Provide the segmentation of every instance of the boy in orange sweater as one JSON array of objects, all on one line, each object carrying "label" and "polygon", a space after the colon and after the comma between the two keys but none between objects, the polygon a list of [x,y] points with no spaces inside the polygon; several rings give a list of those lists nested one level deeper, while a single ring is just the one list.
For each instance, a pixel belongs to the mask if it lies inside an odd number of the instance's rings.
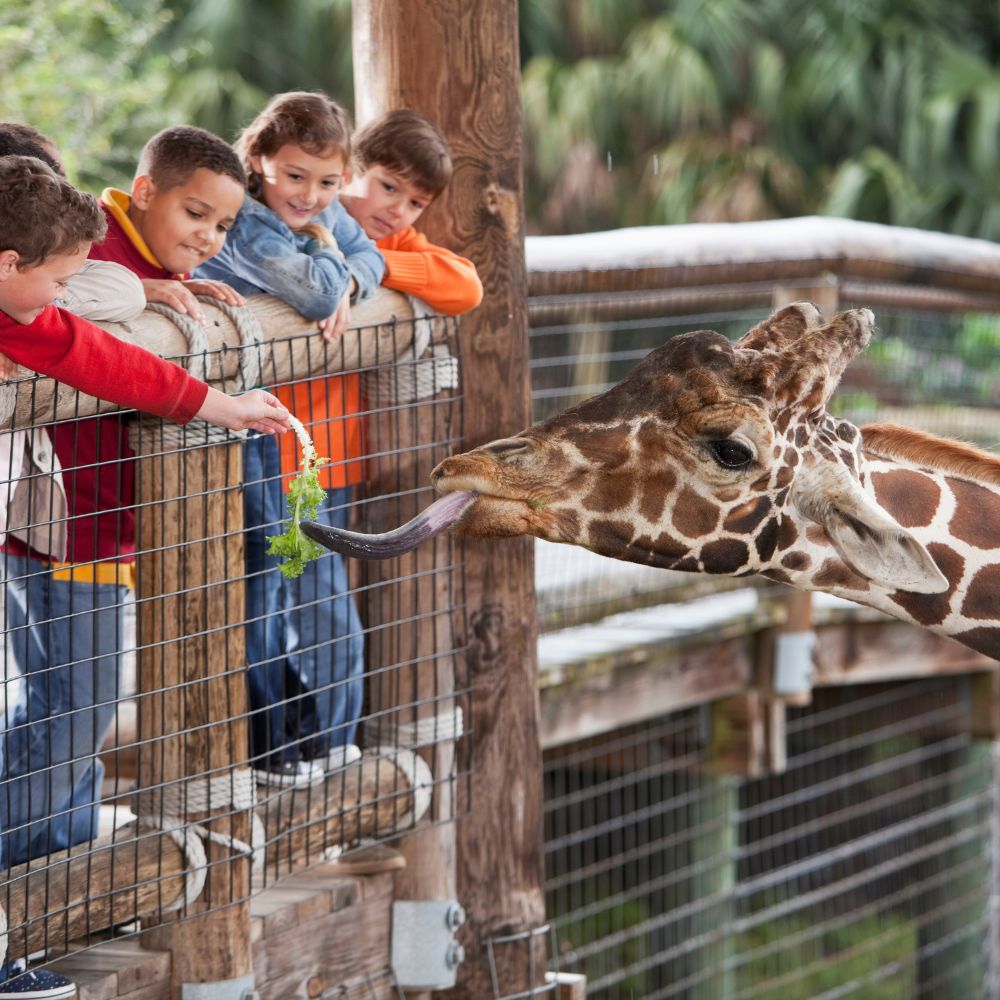
[{"label": "boy in orange sweater", "polygon": [[473,262],[430,242],[413,227],[423,212],[448,184],[453,170],[448,146],[434,124],[417,112],[399,109],[388,113],[363,127],[354,137],[354,173],[339,200],[375,243],[387,262],[383,285],[422,299],[440,314],[457,315],[477,307],[484,291]]}]

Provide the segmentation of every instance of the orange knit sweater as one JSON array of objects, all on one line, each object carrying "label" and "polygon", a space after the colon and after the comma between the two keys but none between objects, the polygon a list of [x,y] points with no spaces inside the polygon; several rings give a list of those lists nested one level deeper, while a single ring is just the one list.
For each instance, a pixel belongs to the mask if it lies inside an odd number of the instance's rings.
[{"label": "orange knit sweater", "polygon": [[[360,482],[364,477],[362,456],[364,452],[361,389],[358,374],[313,379],[291,386],[280,387],[276,393],[283,404],[309,427],[318,455],[330,458],[331,464],[320,471],[320,483],[326,490]],[[411,226],[376,243],[386,262],[385,286],[421,298],[437,311],[446,315],[457,315],[475,308],[483,297],[482,285],[472,262],[442,247],[434,245]],[[286,434],[279,438],[282,472],[289,479],[299,470],[296,435]]]}]

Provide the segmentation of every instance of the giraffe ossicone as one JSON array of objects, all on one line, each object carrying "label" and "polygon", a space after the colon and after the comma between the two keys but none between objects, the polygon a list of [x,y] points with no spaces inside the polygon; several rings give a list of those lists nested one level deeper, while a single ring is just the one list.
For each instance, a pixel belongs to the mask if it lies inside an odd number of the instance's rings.
[{"label": "giraffe ossicone", "polygon": [[[812,303],[796,303],[777,311],[734,343],[707,329],[678,335],[643,359],[620,384],[516,435],[443,460],[431,474],[440,499],[419,517],[419,541],[450,527],[463,535],[494,538],[525,535],[582,546],[610,557],[677,570],[742,576],[757,574],[802,588],[832,592],[950,636],[993,657],[1000,655],[1000,460],[984,451],[905,428],[883,426],[861,429],[830,414],[825,407],[848,364],[871,340],[875,318],[867,308],[838,313],[825,323]],[[369,559],[381,555],[379,538],[303,526],[316,541]],[[406,526],[392,533],[393,555],[410,545]]]}]

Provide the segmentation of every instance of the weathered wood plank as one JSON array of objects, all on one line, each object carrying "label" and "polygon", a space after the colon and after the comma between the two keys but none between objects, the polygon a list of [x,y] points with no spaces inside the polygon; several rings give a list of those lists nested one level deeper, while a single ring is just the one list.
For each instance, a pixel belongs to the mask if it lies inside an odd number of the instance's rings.
[{"label": "weathered wood plank", "polygon": [[605,658],[570,676],[557,686],[545,686],[541,692],[542,743],[544,747],[555,746],[616,729],[625,725],[735,694],[747,688],[753,673],[753,643],[746,638],[733,638],[718,643],[659,642]]},{"label": "weathered wood plank", "polygon": [[331,913],[310,921],[306,926],[295,925],[274,934],[266,934],[255,947],[254,963],[257,989],[262,1000],[311,1000],[349,980],[366,975],[375,975],[385,968],[388,959],[393,891],[392,875],[384,875],[366,879],[372,891],[350,909],[350,920],[342,913]]},{"label": "weathered wood plank", "polygon": [[[240,767],[246,775],[249,742],[243,629],[228,627],[241,619],[244,610],[242,508],[242,446],[239,442],[157,453],[157,433],[149,428],[140,434],[135,488],[139,507],[137,568],[138,726],[142,739],[138,756],[139,799],[136,811],[140,818],[178,816],[201,823],[215,834],[250,841],[250,810],[232,801],[233,791],[217,791],[205,805],[202,788],[209,779]],[[144,947],[170,951],[172,988],[178,995],[182,984],[234,980],[252,972],[249,925],[250,860],[218,842],[206,842],[208,868],[202,893],[185,907],[188,919],[177,922],[175,913],[144,915],[144,925],[159,924],[142,936]]]}]

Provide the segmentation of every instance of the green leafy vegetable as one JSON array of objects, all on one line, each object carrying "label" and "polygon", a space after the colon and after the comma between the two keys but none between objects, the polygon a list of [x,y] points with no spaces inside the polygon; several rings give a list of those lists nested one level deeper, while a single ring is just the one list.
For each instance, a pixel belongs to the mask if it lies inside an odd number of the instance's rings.
[{"label": "green leafy vegetable", "polygon": [[326,495],[318,480],[317,470],[329,459],[318,458],[312,442],[302,423],[293,416],[290,420],[302,446],[303,457],[300,471],[292,482],[286,497],[286,502],[290,516],[286,530],[280,535],[268,537],[269,546],[266,554],[282,557],[284,561],[278,566],[281,572],[287,579],[294,579],[302,574],[308,562],[321,556],[327,551],[323,546],[305,536],[300,529],[301,520],[314,520]]}]

